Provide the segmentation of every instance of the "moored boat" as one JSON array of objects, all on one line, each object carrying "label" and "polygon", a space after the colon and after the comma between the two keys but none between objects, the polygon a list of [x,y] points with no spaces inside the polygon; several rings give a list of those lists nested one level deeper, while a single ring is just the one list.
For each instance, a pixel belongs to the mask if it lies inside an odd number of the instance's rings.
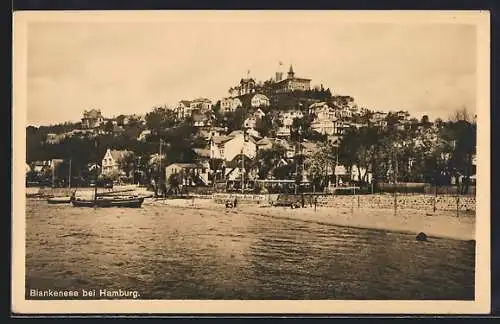
[{"label": "moored boat", "polygon": [[132,196],[130,197],[99,197],[96,199],[79,199],[79,198],[72,200],[73,207],[99,207],[103,208],[108,207],[118,207],[139,208],[141,207],[145,197],[138,197]]},{"label": "moored boat", "polygon": [[75,197],[76,191],[74,191],[68,196],[54,196],[47,198],[47,202],[50,204],[69,204]]},{"label": "moored boat", "polygon": [[64,197],[51,197],[47,199],[47,202],[50,204],[67,204],[71,202],[72,198],[71,196],[66,196]]},{"label": "moored boat", "polygon": [[144,200],[144,197],[111,197],[109,198],[98,199],[97,198],[96,203],[98,207],[122,207],[137,208],[141,207],[142,204]]},{"label": "moored boat", "polygon": [[73,199],[71,202],[74,207],[94,207],[95,205],[95,201],[91,199],[86,199],[76,198],[78,199]]}]

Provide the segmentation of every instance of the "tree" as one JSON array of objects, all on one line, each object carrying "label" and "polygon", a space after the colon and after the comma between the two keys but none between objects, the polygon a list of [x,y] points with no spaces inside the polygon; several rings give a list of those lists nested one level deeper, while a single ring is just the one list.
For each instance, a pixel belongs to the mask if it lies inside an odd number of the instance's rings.
[{"label": "tree", "polygon": [[256,165],[258,168],[258,174],[260,179],[266,179],[275,167],[280,160],[285,157],[286,148],[279,144],[273,144],[271,148],[267,149],[263,149],[258,151],[255,159],[256,161]]},{"label": "tree", "polygon": [[423,115],[421,119],[421,122],[420,122],[422,126],[426,127],[430,125],[430,123],[428,115]]},{"label": "tree", "polygon": [[127,153],[125,153],[119,161],[119,165],[120,169],[124,171],[127,177],[129,177],[131,172],[134,170],[136,164],[135,159],[135,155],[131,152]]},{"label": "tree", "polygon": [[391,130],[395,129],[396,125],[400,124],[399,123],[399,119],[397,115],[397,114],[391,112],[389,113],[388,114],[386,118],[387,126],[390,130]]},{"label": "tree", "polygon": [[107,133],[112,133],[114,128],[114,126],[112,122],[113,121],[108,120],[105,125],[104,127],[104,131]]},{"label": "tree", "polygon": [[146,120],[146,126],[150,131],[156,135],[161,134],[168,129],[172,127],[176,126],[177,122],[175,112],[169,109],[165,106],[160,107],[154,107],[152,111],[146,114],[145,118]]},{"label": "tree", "polygon": [[470,123],[472,123],[474,118],[473,117],[472,115],[464,105],[463,107],[454,111],[449,117],[449,121],[456,122],[460,121],[464,121]]},{"label": "tree", "polygon": [[304,164],[309,179],[312,183],[315,189],[322,188],[327,185],[330,179],[329,174],[329,170],[333,174],[336,167],[336,164],[338,148],[335,144],[329,141],[321,143],[315,153],[305,159]]},{"label": "tree", "polygon": [[264,137],[271,136],[271,134],[273,130],[273,122],[271,117],[270,114],[267,114],[261,118],[257,119],[256,125],[255,129]]},{"label": "tree", "polygon": [[294,163],[290,163],[285,165],[284,165],[274,168],[272,172],[274,177],[277,179],[290,179],[295,172],[296,168],[296,164]]},{"label": "tree", "polygon": [[294,118],[292,122],[290,134],[290,140],[297,142],[304,139],[312,140],[314,141],[319,140],[323,140],[326,138],[310,128],[311,123],[314,119],[314,114],[307,114],[300,118]]},{"label": "tree", "polygon": [[101,181],[105,181],[109,180],[111,181],[115,181],[119,180],[120,176],[120,172],[117,170],[114,169],[106,173],[101,173],[98,177],[99,180]]},{"label": "tree", "polygon": [[373,115],[373,112],[369,110],[367,110],[361,115],[360,120],[360,122],[366,124],[368,124],[370,121]]},{"label": "tree", "polygon": [[234,112],[226,112],[224,115],[224,127],[227,127],[229,132],[236,130],[242,129],[243,128],[243,124],[245,120],[247,115],[247,111],[246,108],[242,107],[237,107]]},{"label": "tree", "polygon": [[452,171],[456,179],[463,177],[462,187],[460,189],[462,193],[467,192],[472,174],[473,175],[472,160],[476,150],[476,135],[477,137],[476,125],[464,120],[459,120],[455,122],[448,122],[442,131],[443,138],[449,142],[451,147],[451,156],[449,160],[449,167]]}]

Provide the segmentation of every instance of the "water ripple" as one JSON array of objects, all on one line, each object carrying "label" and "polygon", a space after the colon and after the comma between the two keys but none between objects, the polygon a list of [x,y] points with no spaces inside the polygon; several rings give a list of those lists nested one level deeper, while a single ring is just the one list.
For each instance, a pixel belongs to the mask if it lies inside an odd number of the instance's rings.
[{"label": "water ripple", "polygon": [[26,255],[26,279],[28,288],[69,288],[73,289],[128,288],[139,290],[142,298],[151,299],[386,299],[474,299],[475,243],[433,238],[428,243],[416,242],[413,235],[374,230],[355,229],[322,224],[248,215],[233,211],[178,208],[161,205],[146,204],[140,209],[93,209],[75,208],[68,205],[52,206],[43,201],[27,201]]}]

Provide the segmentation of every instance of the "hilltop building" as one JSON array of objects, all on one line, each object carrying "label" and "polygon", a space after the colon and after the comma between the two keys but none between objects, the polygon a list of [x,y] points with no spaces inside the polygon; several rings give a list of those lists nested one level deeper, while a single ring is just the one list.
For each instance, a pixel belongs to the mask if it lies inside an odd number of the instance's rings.
[{"label": "hilltop building", "polygon": [[235,97],[242,96],[248,94],[254,93],[256,89],[256,81],[252,78],[248,77],[246,78],[242,78],[240,81],[239,85],[232,87],[229,89],[229,93],[231,97]]},{"label": "hilltop building", "polygon": [[88,110],[90,111],[85,110],[83,114],[83,118],[81,120],[82,128],[88,128],[86,129],[99,127],[104,124],[104,116],[103,118],[100,108],[99,110],[95,109]]},{"label": "hilltop building", "polygon": [[292,65],[291,65],[289,70],[287,74],[287,79],[281,79],[282,75],[280,71],[276,73],[276,79],[273,85],[273,92],[278,93],[286,93],[296,91],[298,90],[303,91],[310,90],[310,85],[311,79],[303,78],[296,77]]},{"label": "hilltop building", "polygon": [[199,98],[192,100],[180,100],[175,110],[178,119],[184,119],[192,116],[194,111],[198,111],[203,113],[209,111],[212,107],[212,100],[205,98]]}]

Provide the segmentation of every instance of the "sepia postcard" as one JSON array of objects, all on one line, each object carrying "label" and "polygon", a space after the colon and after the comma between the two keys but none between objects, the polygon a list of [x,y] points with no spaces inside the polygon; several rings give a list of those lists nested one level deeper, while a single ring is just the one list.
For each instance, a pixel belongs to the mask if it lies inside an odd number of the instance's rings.
[{"label": "sepia postcard", "polygon": [[213,314],[217,313],[302,314],[467,314],[490,313],[490,20],[488,11],[211,11],[18,11],[13,14],[13,115],[12,312],[16,314]]}]

